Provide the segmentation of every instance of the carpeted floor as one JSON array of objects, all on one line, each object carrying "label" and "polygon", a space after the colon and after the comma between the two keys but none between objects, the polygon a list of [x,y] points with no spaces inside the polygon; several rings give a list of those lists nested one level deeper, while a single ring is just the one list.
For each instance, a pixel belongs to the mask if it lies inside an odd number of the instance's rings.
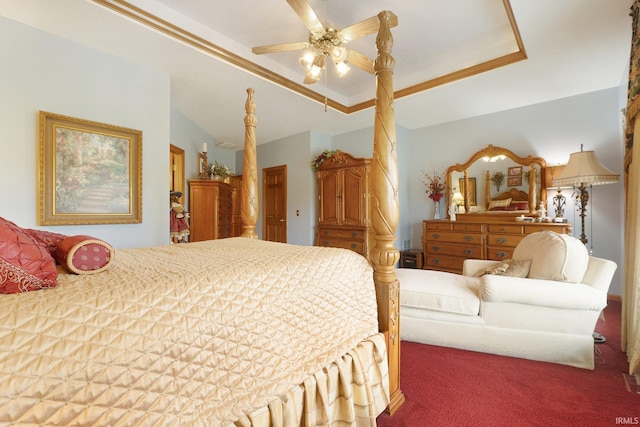
[{"label": "carpeted floor", "polygon": [[605,311],[605,321],[598,321],[597,331],[606,336],[606,343],[596,345],[596,366],[594,371],[553,364],[406,342],[401,343],[401,388],[406,397],[406,403],[391,417],[384,413],[377,419],[379,427],[462,426],[606,426],[640,424],[640,395],[629,392],[625,378],[628,367],[626,356],[620,349],[620,301],[610,301]]}]

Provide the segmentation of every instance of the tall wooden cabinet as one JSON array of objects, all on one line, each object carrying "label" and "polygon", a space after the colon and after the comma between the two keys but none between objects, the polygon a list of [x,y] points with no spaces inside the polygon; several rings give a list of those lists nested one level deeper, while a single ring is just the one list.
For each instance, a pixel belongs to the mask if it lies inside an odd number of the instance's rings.
[{"label": "tall wooden cabinet", "polygon": [[339,247],[353,250],[369,258],[370,249],[373,243],[373,232],[370,222],[370,201],[369,178],[371,158],[357,158],[338,150],[335,154],[324,162],[317,170],[318,196],[318,221],[316,233],[316,245],[321,246]]},{"label": "tall wooden cabinet", "polygon": [[189,180],[190,191],[189,195],[190,213],[190,242],[200,241],[232,237],[232,224],[233,198],[234,188],[229,184],[223,182],[207,180]]}]

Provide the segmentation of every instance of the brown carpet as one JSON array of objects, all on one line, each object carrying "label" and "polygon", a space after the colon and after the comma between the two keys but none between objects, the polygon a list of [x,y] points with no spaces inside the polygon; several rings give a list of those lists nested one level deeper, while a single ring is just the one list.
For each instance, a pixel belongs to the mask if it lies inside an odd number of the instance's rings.
[{"label": "brown carpet", "polygon": [[596,355],[596,368],[592,371],[567,366],[407,342],[401,342],[401,388],[406,397],[406,403],[391,417],[384,413],[377,419],[379,427],[461,426],[611,426],[640,423],[640,395],[629,392],[625,378],[628,368],[626,356],[620,349],[620,315],[621,305],[619,301],[610,301],[605,311],[605,321],[598,321],[597,330],[608,338],[605,343],[595,345]]}]

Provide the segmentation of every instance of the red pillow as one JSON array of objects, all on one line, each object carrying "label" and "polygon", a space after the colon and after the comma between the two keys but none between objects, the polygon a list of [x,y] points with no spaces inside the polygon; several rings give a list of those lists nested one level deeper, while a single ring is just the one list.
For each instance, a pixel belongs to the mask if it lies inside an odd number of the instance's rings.
[{"label": "red pillow", "polygon": [[57,247],[60,241],[64,239],[69,236],[61,234],[42,230],[30,229],[21,229],[32,238],[39,244],[49,251],[49,253],[53,254]]},{"label": "red pillow", "polygon": [[0,292],[5,294],[23,292],[55,287],[57,283],[57,271],[55,263],[50,253],[19,227],[12,222],[0,217]]},{"label": "red pillow", "polygon": [[54,254],[55,261],[64,266],[67,271],[78,274],[92,274],[101,272],[107,269],[110,265],[114,258],[114,250],[109,244],[99,239],[89,236],[83,235],[69,236],[60,242]]},{"label": "red pillow", "polygon": [[528,210],[528,202],[524,201],[522,202],[511,202],[511,203],[508,209],[509,210],[515,211],[516,210]]}]

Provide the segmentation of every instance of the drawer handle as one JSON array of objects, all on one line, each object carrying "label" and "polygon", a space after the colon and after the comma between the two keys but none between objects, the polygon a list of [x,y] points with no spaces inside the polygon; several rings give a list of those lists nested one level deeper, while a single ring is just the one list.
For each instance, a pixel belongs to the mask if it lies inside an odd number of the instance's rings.
[{"label": "drawer handle", "polygon": [[352,243],[351,246],[352,249],[356,249],[357,245],[354,243]]},{"label": "drawer handle", "polygon": [[329,231],[328,230],[324,230],[324,234],[327,235],[329,234]]},{"label": "drawer handle", "polygon": [[474,250],[470,249],[468,249],[468,248],[464,250],[464,254],[466,255],[470,255],[474,254]]},{"label": "drawer handle", "polygon": [[323,241],[323,246],[328,246],[329,244],[329,242],[327,241]]},{"label": "drawer handle", "polygon": [[434,264],[439,264],[441,263],[440,259],[436,258],[434,258],[433,261]]},{"label": "drawer handle", "polygon": [[439,234],[435,233],[431,236],[435,239],[439,239],[441,236]]},{"label": "drawer handle", "polygon": [[357,237],[357,233],[356,232],[352,232],[352,234],[351,232],[352,238],[356,238]]},{"label": "drawer handle", "polygon": [[507,243],[508,240],[505,238],[501,237],[496,239],[497,243],[502,244]]},{"label": "drawer handle", "polygon": [[505,252],[500,251],[496,253],[496,256],[501,259],[507,258],[508,256],[509,255]]},{"label": "drawer handle", "polygon": [[440,248],[439,246],[432,246],[432,250],[435,252],[439,252]]},{"label": "drawer handle", "polygon": [[464,240],[468,242],[475,240],[474,239],[474,237],[472,236],[464,236]]}]

